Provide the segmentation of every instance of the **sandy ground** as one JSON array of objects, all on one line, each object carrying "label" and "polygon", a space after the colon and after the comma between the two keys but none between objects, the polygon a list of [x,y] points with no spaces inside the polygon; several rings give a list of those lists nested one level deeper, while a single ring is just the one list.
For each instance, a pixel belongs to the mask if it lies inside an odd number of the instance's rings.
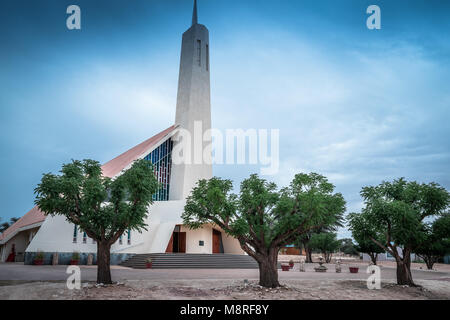
[{"label": "sandy ground", "polygon": [[[112,277],[114,281],[122,282],[130,280],[137,280],[160,281],[183,280],[199,281],[208,280],[232,280],[241,279],[255,280],[259,279],[259,269],[246,269],[242,270],[230,269],[219,270],[215,269],[133,269],[116,266],[111,266]],[[302,280],[355,280],[366,281],[368,276],[366,272],[368,264],[351,262],[342,264],[342,273],[335,273],[335,264],[325,264],[329,271],[325,273],[317,273],[314,269],[319,264],[305,264],[306,272],[299,272],[300,264],[295,264],[294,268],[288,272],[283,272],[279,269],[279,277],[281,281]],[[19,281],[26,282],[65,281],[68,277],[67,270],[68,266],[61,265],[57,266],[35,266],[19,264],[0,264],[0,283],[7,284],[10,282]],[[413,269],[412,271],[414,280],[438,280],[444,278],[450,278],[450,272],[444,272]],[[97,270],[96,266],[80,266],[80,271],[81,281],[86,282],[92,282],[96,280],[97,276]],[[396,279],[396,269],[388,266],[381,266],[381,277],[382,281],[390,281]],[[352,275],[349,271],[349,266],[356,266],[360,267],[359,273]]]},{"label": "sandy ground", "polygon": [[[332,263],[335,263],[335,259],[338,258],[342,261],[343,264],[349,264],[357,266],[366,266],[370,263],[367,261],[363,261],[359,259],[354,257],[344,256],[338,256],[334,255],[332,258]],[[298,263],[305,260],[305,256],[293,255],[279,255],[279,262],[288,262],[292,260],[296,263]],[[450,264],[444,264],[436,263],[433,267],[434,271],[446,272],[450,272]],[[426,263],[411,263],[411,270],[427,270]],[[396,265],[395,261],[382,261],[377,264],[385,267],[391,267],[395,269]],[[313,254],[313,261],[318,262],[319,255]]]},{"label": "sandy ground", "polygon": [[39,282],[27,283],[4,286],[0,286],[0,299],[85,300],[222,300],[357,300],[407,300],[450,299],[450,278],[446,281],[440,280],[420,280],[416,282],[423,287],[417,288],[398,286],[392,282],[382,283],[382,290],[368,290],[365,282],[356,280],[329,280],[325,281],[311,280],[298,280],[286,282],[282,282],[283,287],[276,289],[265,289],[257,285],[257,281],[246,282],[233,280],[173,281],[128,281],[110,286],[98,286],[92,283],[83,283],[81,290],[68,290],[63,282]]},{"label": "sandy ground", "polygon": [[[21,264],[0,264],[0,300],[108,300],[112,299],[131,300],[290,300],[315,300],[319,299],[334,300],[375,300],[450,299],[450,266],[437,264],[434,271],[427,271],[424,264],[412,264],[414,282],[422,287],[415,288],[396,286],[395,281],[395,262],[381,262],[382,290],[368,290],[366,284],[367,275],[365,270],[369,263],[353,259],[345,259],[342,265],[342,273],[334,273],[335,265],[329,263],[327,273],[317,273],[313,271],[317,264],[306,264],[306,272],[299,272],[299,263],[295,265],[293,270],[286,272],[279,271],[280,282],[284,287],[270,290],[257,286],[258,270],[191,270],[187,269],[177,270],[137,270],[116,266],[112,267],[113,280],[120,282],[112,286],[97,286],[94,282],[96,278],[96,266],[81,266],[82,284],[81,290],[68,290],[66,284],[67,275],[66,270],[67,266],[29,266]],[[359,274],[349,274],[348,266],[360,266]],[[299,256],[282,256],[279,261],[288,261]]]}]

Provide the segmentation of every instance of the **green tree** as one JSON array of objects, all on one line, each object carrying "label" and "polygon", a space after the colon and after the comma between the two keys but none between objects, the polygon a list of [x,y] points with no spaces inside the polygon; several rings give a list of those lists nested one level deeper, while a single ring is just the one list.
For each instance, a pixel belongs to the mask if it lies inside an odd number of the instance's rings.
[{"label": "green tree", "polygon": [[345,201],[340,193],[333,194],[334,186],[324,177],[313,173],[296,175],[290,186],[279,191],[276,185],[254,175],[242,182],[239,195],[231,193],[232,187],[232,181],[218,178],[199,181],[188,198],[183,215],[184,224],[193,229],[200,228],[203,224],[211,223],[216,225],[229,235],[238,239],[243,250],[258,262],[260,274],[260,285],[266,287],[279,287],[277,264],[279,248],[293,243],[300,235],[313,229],[333,223],[337,212],[345,212]]},{"label": "green tree", "polygon": [[[395,258],[397,266],[397,284],[402,285],[414,286],[410,268],[411,262],[411,254],[415,245],[423,240],[424,219],[431,217],[442,215],[449,205],[449,193],[436,183],[422,184],[415,182],[407,182],[403,178],[390,182],[384,182],[378,186],[364,187],[361,192],[365,202],[357,228],[359,232],[365,232],[371,235],[375,233],[376,237],[370,236],[371,240]],[[384,239],[382,243],[379,239]]]},{"label": "green tree", "polygon": [[326,263],[330,263],[332,258],[332,254],[337,251],[340,245],[340,241],[337,239],[337,235],[334,233],[329,233],[325,232],[323,233],[315,234],[311,237],[310,246],[311,249],[321,252],[324,258]]},{"label": "green tree", "polygon": [[352,239],[348,238],[344,239],[341,239],[340,241],[340,245],[339,250],[345,254],[350,255],[358,255],[359,252],[356,245],[354,244]]},{"label": "green tree", "polygon": [[[338,227],[342,227],[343,216],[343,212],[335,212],[335,219],[330,219],[330,225],[326,226],[322,226],[311,230],[303,234],[299,235],[294,244],[300,248],[304,248],[306,256],[305,263],[313,263],[312,258],[312,253],[313,249],[310,244],[311,239],[314,235],[326,232],[335,232]],[[312,207],[311,210],[315,210]]]},{"label": "green tree", "polygon": [[446,213],[441,217],[437,219],[431,224],[427,224],[424,228],[424,235],[425,236],[421,237],[422,241],[418,243],[414,250],[414,251],[419,257],[423,259],[426,264],[428,269],[432,270],[435,263],[441,258],[450,252],[450,214]]},{"label": "green tree", "polygon": [[151,165],[148,161],[142,160],[134,162],[131,168],[114,180],[102,176],[101,166],[96,160],[83,160],[63,165],[60,176],[49,173],[43,175],[41,183],[35,188],[36,198],[35,204],[48,216],[62,215],[71,223],[78,225],[88,236],[97,242],[97,263],[98,267],[97,283],[111,284],[110,261],[110,248],[126,230],[146,231],[144,219],[147,215],[148,208],[152,201],[152,195],[156,192],[158,185]]},{"label": "green tree", "polygon": [[[312,249],[310,245],[310,242],[313,236],[313,235],[322,233],[327,232],[336,232],[339,227],[343,227],[343,222],[344,218],[343,216],[343,212],[336,210],[336,211],[328,213],[334,215],[334,219],[329,219],[329,224],[320,226],[304,233],[298,236],[294,244],[301,248],[304,248],[306,256],[305,263],[313,263],[312,258]],[[314,199],[308,199],[308,197],[314,197],[318,196],[314,193],[306,193],[303,198],[303,203],[314,203]],[[304,210],[316,210],[315,206],[305,206]],[[313,184],[316,183],[314,180],[309,180],[309,183]],[[329,190],[323,189],[322,191],[326,194]],[[320,190],[316,190],[316,192],[321,192]]]},{"label": "green tree", "polygon": [[[5,231],[10,227],[21,218],[13,217],[11,217],[9,222],[5,222],[1,224],[0,225],[0,233],[3,233]],[[0,220],[1,222],[1,217]]]},{"label": "green tree", "polygon": [[312,231],[310,232],[305,232],[305,233],[298,236],[294,243],[297,247],[302,248],[304,249],[306,257],[305,262],[308,263],[312,263],[312,250],[309,245],[311,238],[311,237],[316,233]]},{"label": "green tree", "polygon": [[[386,251],[380,246],[376,243],[381,243],[387,246],[386,241],[384,234],[375,232],[375,229],[367,228],[364,223],[365,223],[364,216],[356,213],[350,213],[347,218],[349,223],[350,230],[352,231],[352,235],[355,240],[357,244],[356,248],[359,252],[368,254],[373,264],[377,266],[378,255]],[[377,240],[373,241],[372,239]]]},{"label": "green tree", "polygon": [[371,262],[375,265],[377,265],[378,255],[384,253],[385,251],[379,246],[372,241],[370,240],[361,240],[356,247],[359,252],[365,253],[370,256]]}]

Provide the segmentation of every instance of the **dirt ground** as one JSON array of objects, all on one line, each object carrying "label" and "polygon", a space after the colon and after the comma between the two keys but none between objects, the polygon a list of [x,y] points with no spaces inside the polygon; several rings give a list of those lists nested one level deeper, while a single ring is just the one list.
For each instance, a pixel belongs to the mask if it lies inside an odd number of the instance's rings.
[{"label": "dirt ground", "polygon": [[[332,263],[335,263],[336,258],[340,259],[343,264],[348,264],[362,265],[366,266],[370,263],[367,261],[363,261],[357,258],[341,255],[343,256],[338,256],[334,255],[332,258]],[[279,255],[278,262],[288,262],[292,260],[296,263],[298,263],[305,260],[305,256],[293,255]],[[450,272],[450,264],[436,263],[433,267],[433,271],[446,272]],[[426,263],[411,263],[411,270],[427,270]],[[379,261],[378,264],[380,266],[396,268],[396,265],[395,261]],[[320,254],[313,254],[313,261],[318,263]]]},{"label": "dirt ground", "polygon": [[99,286],[93,283],[83,283],[81,290],[67,290],[65,282],[37,282],[0,284],[0,299],[49,300],[183,300],[335,300],[427,300],[450,299],[450,279],[442,279],[440,280],[420,280],[416,282],[423,287],[416,288],[399,286],[391,282],[382,283],[382,290],[368,290],[365,282],[356,280],[293,280],[288,283],[282,283],[283,287],[276,289],[266,289],[259,286],[256,281],[215,280],[189,281],[128,281],[110,286]]},{"label": "dirt ground", "polygon": [[[315,264],[306,264],[306,272],[299,272],[297,263],[291,272],[279,272],[280,282],[284,287],[276,289],[264,289],[257,284],[258,270],[137,270],[116,266],[112,267],[114,278],[120,283],[110,286],[99,286],[95,284],[96,266],[82,266],[82,288],[78,290],[67,290],[65,266],[32,266],[0,264],[0,300],[171,300],[337,300],[416,300],[439,299],[450,300],[450,265],[436,264],[433,271],[427,271],[424,264],[412,264],[415,282],[419,287],[403,287],[395,284],[395,262],[381,262],[382,272],[382,290],[368,290],[366,284],[367,275],[364,271],[369,263],[356,259],[348,258],[343,260],[343,273],[334,273],[334,264],[328,265],[329,272],[323,274],[314,272]],[[293,256],[280,256],[280,263],[292,259],[296,262],[305,257]],[[348,273],[348,266],[358,266],[363,269],[357,275]]]}]

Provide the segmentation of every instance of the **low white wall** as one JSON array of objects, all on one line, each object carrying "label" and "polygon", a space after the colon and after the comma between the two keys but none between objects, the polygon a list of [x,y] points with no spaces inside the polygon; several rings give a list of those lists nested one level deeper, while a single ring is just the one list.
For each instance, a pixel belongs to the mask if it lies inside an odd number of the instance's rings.
[{"label": "low white wall", "polygon": [[[225,254],[229,254],[246,255],[246,254],[241,248],[238,240],[234,238],[229,236],[223,231],[219,228],[211,225],[205,225],[202,229],[192,230],[183,225],[180,232],[186,232],[186,249],[187,253],[200,254],[212,254],[213,250],[213,228],[221,232],[223,248]],[[200,246],[199,243],[200,241],[204,241],[204,246]]]},{"label": "low white wall", "polygon": [[72,252],[74,251],[94,253],[97,251],[97,245],[92,243],[92,239],[88,239],[86,244],[82,244],[82,233],[78,231],[77,239],[77,243],[73,243],[74,225],[70,223],[62,216],[56,216],[54,217],[48,216],[26,250],[26,252],[35,252],[39,251],[48,252]]},{"label": "low white wall", "polygon": [[147,219],[148,230],[144,235],[145,244],[142,248],[143,252],[135,252],[138,253],[165,253],[169,242],[174,230],[175,226],[181,224],[182,222],[181,216],[184,210],[185,201],[169,201],[167,202],[156,202],[150,209],[150,213]]},{"label": "low white wall", "polygon": [[231,237],[224,232],[222,232],[222,240],[225,254],[248,255],[242,249],[240,245],[238,240],[235,238]]},{"label": "low white wall", "polygon": [[[211,226],[206,226],[201,229],[192,230],[184,226],[181,227],[181,232],[186,232],[186,252],[194,254],[212,254],[212,230]],[[204,241],[204,246],[200,246],[200,241]]]}]

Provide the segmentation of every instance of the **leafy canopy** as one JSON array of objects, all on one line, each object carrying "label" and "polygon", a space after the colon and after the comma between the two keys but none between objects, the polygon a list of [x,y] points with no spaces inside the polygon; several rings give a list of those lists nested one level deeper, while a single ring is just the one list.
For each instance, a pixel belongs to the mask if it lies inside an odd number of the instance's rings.
[{"label": "leafy canopy", "polygon": [[44,213],[52,216],[63,215],[70,222],[76,224],[92,238],[101,241],[115,242],[119,236],[129,229],[139,231],[146,228],[144,221],[147,214],[148,207],[152,202],[152,196],[158,188],[158,183],[154,175],[150,162],[143,160],[136,161],[132,167],[114,180],[103,176],[100,164],[95,160],[73,161],[63,166],[59,176],[50,173],[43,175],[41,182],[35,189],[36,197],[35,203]]},{"label": "leafy canopy", "polygon": [[365,206],[359,218],[356,216],[351,219],[351,228],[357,238],[361,236],[365,233],[375,242],[386,250],[395,255],[398,246],[410,248],[417,242],[422,241],[424,236],[423,229],[424,226],[423,221],[425,218],[442,215],[449,205],[449,193],[443,188],[436,183],[424,184],[420,184],[416,182],[407,182],[403,178],[390,182],[384,182],[377,186],[366,187],[362,189],[361,194],[365,202]]},{"label": "leafy canopy", "polygon": [[370,254],[380,254],[386,251],[371,239],[375,239],[379,243],[384,245],[382,246],[387,246],[386,242],[386,238],[384,234],[377,232],[377,230],[370,225],[366,225],[365,217],[359,214],[355,213],[350,213],[347,218],[352,235],[355,240],[357,244],[355,249],[359,252]]},{"label": "leafy canopy", "polygon": [[340,245],[339,249],[345,254],[353,255],[357,255],[360,252],[355,244],[354,244],[352,239],[348,238],[344,239],[341,239],[340,241]]},{"label": "leafy canopy", "polygon": [[[3,233],[5,231],[20,219],[20,218],[15,217],[11,217],[9,222],[5,222],[0,224],[0,233]],[[0,221],[1,223],[2,219],[0,216]]]},{"label": "leafy canopy", "polygon": [[341,244],[339,240],[337,240],[337,235],[334,233],[323,232],[325,233],[321,233],[315,234],[311,237],[310,244],[310,248],[314,250],[317,250],[323,253],[332,253],[339,249],[340,245]]},{"label": "leafy canopy", "polygon": [[188,198],[183,217],[184,223],[192,228],[198,228],[207,223],[213,223],[220,227],[228,234],[238,239],[246,252],[254,257],[256,251],[266,248],[277,248],[294,242],[298,235],[312,229],[335,223],[338,216],[343,214],[345,210],[345,201],[340,193],[333,194],[334,186],[324,177],[314,173],[296,175],[290,186],[279,191],[275,184],[260,178],[256,175],[252,175],[241,183],[239,195],[232,193],[232,181],[215,178],[208,180],[200,180]]},{"label": "leafy canopy", "polygon": [[432,223],[425,226],[423,231],[425,235],[421,239],[422,241],[418,242],[414,250],[418,255],[423,256],[433,256],[439,258],[449,253],[450,253],[450,213],[444,213],[441,217],[437,219]]}]

